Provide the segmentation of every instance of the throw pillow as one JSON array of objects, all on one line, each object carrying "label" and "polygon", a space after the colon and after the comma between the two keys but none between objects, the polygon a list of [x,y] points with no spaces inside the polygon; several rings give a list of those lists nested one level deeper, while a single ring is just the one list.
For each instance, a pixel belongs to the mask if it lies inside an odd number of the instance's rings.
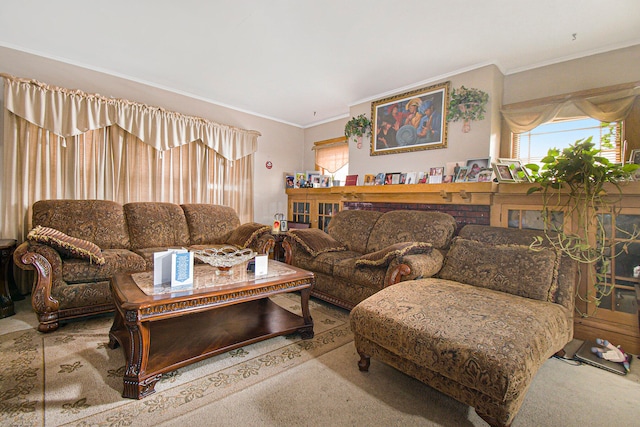
[{"label": "throw pillow", "polygon": [[249,247],[254,241],[256,239],[265,232],[271,230],[270,226],[252,222],[241,225],[231,232],[229,236],[226,240],[226,243],[234,245],[242,249]]},{"label": "throw pillow", "polygon": [[421,242],[401,242],[389,246],[381,250],[360,256],[355,262],[355,265],[359,267],[364,266],[388,266],[392,259],[402,256],[412,254],[430,253],[432,251],[433,247],[431,243]]},{"label": "throw pillow", "polygon": [[289,236],[303,247],[307,252],[313,256],[316,256],[322,253],[329,252],[342,251],[346,250],[346,247],[336,240],[332,238],[329,234],[319,229],[311,228],[307,229],[289,230]]},{"label": "throw pillow", "polygon": [[86,259],[98,265],[105,265],[105,259],[100,248],[95,244],[89,241],[69,236],[55,229],[41,226],[37,226],[28,233],[27,239],[33,241],[46,244],[55,249],[63,255],[71,258]]},{"label": "throw pillow", "polygon": [[557,283],[558,255],[553,249],[547,248],[540,250],[534,250],[525,245],[488,245],[480,242],[456,237],[445,258],[444,265],[439,274],[439,278],[451,280],[471,285],[509,293],[515,295],[543,301],[551,301]]}]

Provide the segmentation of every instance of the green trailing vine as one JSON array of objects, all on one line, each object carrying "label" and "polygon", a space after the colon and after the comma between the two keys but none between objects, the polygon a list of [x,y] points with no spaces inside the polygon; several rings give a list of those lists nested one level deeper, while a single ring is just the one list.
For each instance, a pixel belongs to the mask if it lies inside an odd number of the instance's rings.
[{"label": "green trailing vine", "polygon": [[[541,160],[542,166],[535,164],[524,165],[530,170],[534,182],[538,184],[529,189],[528,194],[538,192],[542,194],[545,237],[555,248],[579,263],[591,265],[590,274],[594,275],[594,283],[603,284],[612,258],[616,256],[606,244],[606,232],[603,215],[616,215],[620,210],[617,205],[622,197],[622,183],[631,180],[639,165],[614,163],[600,155],[601,150],[596,148],[591,137],[577,141],[561,151],[555,148],[549,150],[546,156]],[[561,211],[575,221],[572,228],[576,232],[567,232],[553,222],[552,211]],[[578,295],[583,301],[592,302],[598,307],[600,300],[611,292],[601,287],[596,295]],[[532,249],[542,246],[542,236],[532,244]],[[629,239],[635,239],[640,233],[636,227]],[[603,146],[611,145],[606,135],[603,139]],[[626,250],[625,244],[621,250]]]},{"label": "green trailing vine", "polygon": [[371,121],[364,114],[360,114],[360,115],[349,120],[345,126],[344,135],[349,139],[353,138],[354,141],[357,141],[357,137],[370,136],[371,134]]},{"label": "green trailing vine", "polygon": [[464,85],[457,89],[452,89],[449,106],[447,114],[447,121],[475,121],[484,119],[485,109],[489,99],[489,95],[485,92],[481,90],[473,88],[466,88]]}]

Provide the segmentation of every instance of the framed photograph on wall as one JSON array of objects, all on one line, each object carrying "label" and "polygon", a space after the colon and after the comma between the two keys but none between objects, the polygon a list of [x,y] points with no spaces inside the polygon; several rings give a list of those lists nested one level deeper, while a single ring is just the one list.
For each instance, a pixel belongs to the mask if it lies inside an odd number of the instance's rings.
[{"label": "framed photograph on wall", "polygon": [[392,154],[413,151],[442,148],[447,147],[447,124],[446,119],[448,104],[450,81],[372,102],[372,120],[371,155]]},{"label": "framed photograph on wall", "polygon": [[521,161],[517,159],[498,158],[496,163],[503,164],[508,164],[512,172],[513,178],[518,182],[532,182],[532,178],[526,168],[523,166]]}]

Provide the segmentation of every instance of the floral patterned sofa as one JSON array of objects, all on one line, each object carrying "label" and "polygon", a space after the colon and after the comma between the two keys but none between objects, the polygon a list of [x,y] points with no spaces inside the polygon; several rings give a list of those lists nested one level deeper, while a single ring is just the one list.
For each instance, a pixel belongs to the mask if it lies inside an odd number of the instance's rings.
[{"label": "floral patterned sofa", "polygon": [[144,271],[153,269],[153,253],[172,247],[200,248],[233,245],[241,248],[250,247],[259,253],[268,253],[275,243],[269,226],[255,223],[241,224],[235,210],[226,206],[206,204],[177,204],[154,202],[143,202],[123,204],[102,200],[42,200],[32,205],[32,229],[27,238],[14,252],[14,263],[24,270],[36,270],[32,292],[32,306],[38,317],[40,332],[56,330],[62,320],[109,312],[114,310],[109,283],[115,273]]},{"label": "floral patterned sofa", "polygon": [[421,277],[430,277],[440,269],[443,258],[442,251],[448,247],[456,229],[455,219],[450,215],[439,212],[399,210],[385,212],[358,210],[345,210],[334,215],[328,225],[326,233],[318,229],[290,230],[283,243],[285,262],[315,272],[316,282],[311,295],[349,310],[368,297],[392,284]]},{"label": "floral patterned sofa", "polygon": [[533,251],[529,246],[541,232],[472,225],[466,225],[454,240],[436,277],[403,282],[384,289],[357,305],[349,314],[357,350],[361,357],[358,364],[361,370],[368,371],[371,356],[474,408],[480,417],[493,426],[509,426],[517,413],[534,376],[545,360],[563,349],[573,336],[574,295],[577,271],[577,264],[548,247]]}]

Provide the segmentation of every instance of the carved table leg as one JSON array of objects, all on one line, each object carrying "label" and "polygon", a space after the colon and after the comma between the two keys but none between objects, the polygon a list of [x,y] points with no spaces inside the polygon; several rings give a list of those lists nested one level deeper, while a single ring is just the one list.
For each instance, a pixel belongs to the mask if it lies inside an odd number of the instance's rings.
[{"label": "carved table leg", "polygon": [[313,320],[309,309],[309,305],[310,293],[312,287],[306,288],[301,291],[301,299],[302,313],[305,325],[305,326],[298,331],[303,339],[310,339],[314,337],[313,324]]},{"label": "carved table leg", "polygon": [[155,392],[154,388],[157,381],[161,378],[161,374],[155,375],[148,378],[144,378],[148,361],[150,340],[150,335],[148,325],[139,321],[136,311],[127,311],[125,314],[124,324],[128,333],[129,345],[124,347],[129,352],[126,355],[126,367],[123,381],[124,383],[123,397],[130,398],[141,399],[146,396]]}]

